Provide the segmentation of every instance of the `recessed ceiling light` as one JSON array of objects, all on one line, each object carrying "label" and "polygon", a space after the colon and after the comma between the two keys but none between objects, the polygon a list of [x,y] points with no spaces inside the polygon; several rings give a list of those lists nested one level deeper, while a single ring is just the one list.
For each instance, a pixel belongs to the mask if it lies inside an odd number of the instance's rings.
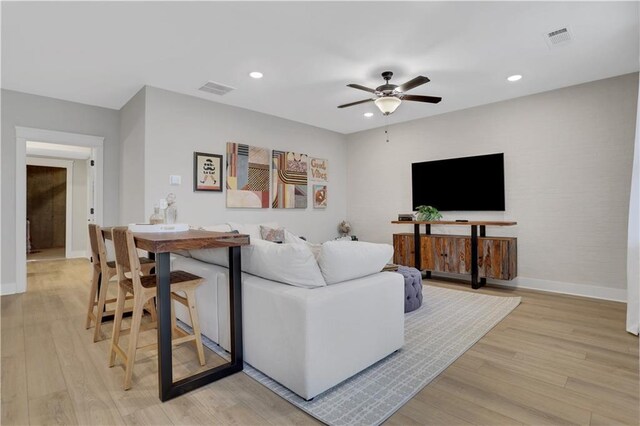
[{"label": "recessed ceiling light", "polygon": [[371,112],[366,112],[365,114],[364,112],[364,117],[369,118],[373,116],[374,114]]},{"label": "recessed ceiling light", "polygon": [[249,76],[255,79],[259,79],[263,77],[263,74],[260,72],[256,71],[249,73]]},{"label": "recessed ceiling light", "polygon": [[516,74],[517,75],[512,75],[506,78],[510,82],[514,82],[519,80],[522,79],[522,75]]}]

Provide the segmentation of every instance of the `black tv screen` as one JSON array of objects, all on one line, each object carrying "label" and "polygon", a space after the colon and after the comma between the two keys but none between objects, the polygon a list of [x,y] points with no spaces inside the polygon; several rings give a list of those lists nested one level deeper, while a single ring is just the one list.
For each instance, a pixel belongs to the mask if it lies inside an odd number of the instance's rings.
[{"label": "black tv screen", "polygon": [[413,209],[421,205],[430,205],[442,211],[505,211],[504,182],[504,153],[495,154],[412,163],[412,195]]}]

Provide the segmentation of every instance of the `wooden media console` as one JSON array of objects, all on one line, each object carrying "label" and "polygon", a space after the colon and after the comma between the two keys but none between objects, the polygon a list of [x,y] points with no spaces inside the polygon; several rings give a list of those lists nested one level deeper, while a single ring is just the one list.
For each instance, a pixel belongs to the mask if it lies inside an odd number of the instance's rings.
[{"label": "wooden media console", "polygon": [[[486,237],[486,226],[513,226],[518,222],[488,221],[469,221],[465,222],[449,221],[392,221],[393,224],[414,225],[414,233],[399,233],[393,235],[394,255],[394,263],[414,267],[418,269],[427,271],[427,278],[431,278],[431,272],[444,272],[466,274],[471,274],[472,288],[476,289],[486,284],[486,278],[492,278],[504,280],[511,280],[517,276],[517,237]],[[471,235],[431,234],[431,225],[471,226]],[[425,225],[425,234],[420,234],[420,225]]]}]

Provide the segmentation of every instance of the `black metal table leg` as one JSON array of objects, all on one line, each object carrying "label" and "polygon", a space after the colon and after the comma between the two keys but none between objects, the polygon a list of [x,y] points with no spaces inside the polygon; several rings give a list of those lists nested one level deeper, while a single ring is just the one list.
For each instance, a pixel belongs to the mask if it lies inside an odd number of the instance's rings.
[{"label": "black metal table leg", "polygon": [[156,296],[157,314],[158,363],[159,398],[163,401],[171,398],[171,392],[173,383],[172,368],[172,345],[171,312],[170,277],[170,254],[166,252],[157,254],[155,259],[156,263],[157,297]]},{"label": "black metal table leg", "polygon": [[156,257],[157,279],[158,349],[158,370],[159,396],[162,401],[166,401],[190,391],[243,370],[242,319],[241,269],[240,246],[229,247],[229,290],[230,304],[231,362],[210,369],[174,382],[172,374],[171,331],[171,313],[169,253],[157,253]]},{"label": "black metal table leg", "polygon": [[472,225],[471,228],[471,283],[473,289],[477,289],[480,287],[478,281],[478,237],[477,233],[478,231],[476,225]]},{"label": "black metal table leg", "polygon": [[[480,225],[480,237],[485,237],[486,235],[486,226],[484,225]],[[486,284],[486,278],[484,277],[482,278],[480,278],[480,287],[485,286]]]},{"label": "black metal table leg", "polygon": [[420,234],[420,224],[414,224],[414,264],[415,268],[421,271],[422,270],[421,265],[421,257]]},{"label": "black metal table leg", "polygon": [[[431,226],[430,224],[426,224],[425,227],[425,235],[430,235],[431,233]],[[432,271],[428,270],[426,272],[425,278],[430,279],[431,277],[431,272]]]}]

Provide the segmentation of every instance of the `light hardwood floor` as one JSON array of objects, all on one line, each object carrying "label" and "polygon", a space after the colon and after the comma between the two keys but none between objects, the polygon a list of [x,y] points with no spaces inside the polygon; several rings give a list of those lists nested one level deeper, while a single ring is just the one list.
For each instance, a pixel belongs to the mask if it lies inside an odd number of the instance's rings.
[{"label": "light hardwood floor", "polygon": [[[523,300],[519,307],[386,422],[391,425],[431,424],[452,425],[477,424],[546,424],[637,425],[639,417],[638,339],[624,332],[625,304],[526,291],[489,288],[478,291],[485,294],[522,296]],[[83,259],[28,263],[28,293],[1,297],[1,375],[2,425],[45,424],[154,424],[245,424],[249,425],[318,424],[315,420],[241,373],[222,380],[166,403],[160,403],[157,397],[156,357],[153,352],[139,353],[134,371],[133,389],[122,391],[123,371],[121,362],[111,370],[107,366],[108,340],[92,344],[92,330],[84,330],[84,314],[90,276],[89,263]],[[177,376],[199,368],[195,351],[190,345],[174,350],[174,371]],[[429,281],[431,285],[470,291],[468,285]],[[222,361],[208,350],[206,356],[209,367]],[[155,332],[150,330],[145,338],[152,340]],[[103,330],[110,335],[109,324]]]}]

